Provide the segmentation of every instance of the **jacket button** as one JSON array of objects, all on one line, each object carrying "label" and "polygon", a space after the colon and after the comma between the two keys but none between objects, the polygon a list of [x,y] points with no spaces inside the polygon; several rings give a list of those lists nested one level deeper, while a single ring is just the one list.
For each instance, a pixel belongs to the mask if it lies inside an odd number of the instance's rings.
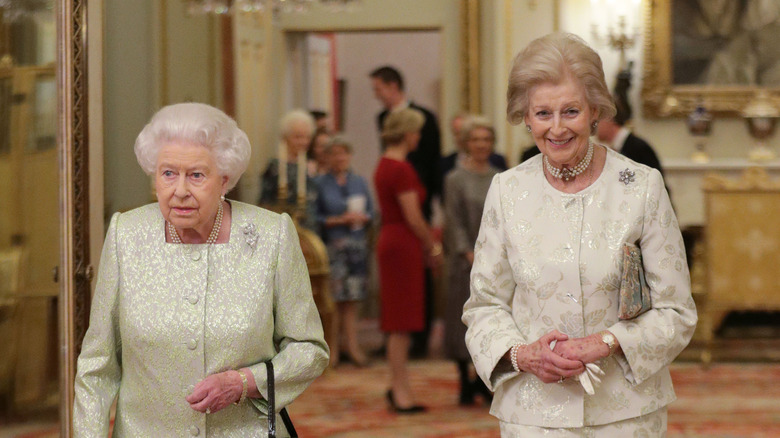
[{"label": "jacket button", "polygon": [[193,436],[198,436],[200,431],[198,427],[194,425],[193,424],[190,428],[190,434]]},{"label": "jacket button", "polygon": [[201,256],[201,252],[199,251],[193,251],[191,254],[191,256],[192,260],[196,261],[200,260]]},{"label": "jacket button", "polygon": [[197,294],[192,294],[187,297],[188,302],[194,305],[195,303],[196,305],[199,299],[199,298]]},{"label": "jacket button", "polygon": [[197,340],[193,338],[194,339],[189,340],[187,345],[190,350],[194,350],[196,349],[198,344]]}]

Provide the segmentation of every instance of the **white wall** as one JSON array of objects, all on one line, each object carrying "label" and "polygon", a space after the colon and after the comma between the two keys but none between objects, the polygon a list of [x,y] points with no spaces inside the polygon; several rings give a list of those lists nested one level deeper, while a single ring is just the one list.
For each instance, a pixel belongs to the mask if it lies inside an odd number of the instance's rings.
[{"label": "white wall", "polygon": [[336,34],[336,49],[338,78],[346,81],[343,134],[352,142],[355,150],[353,157],[353,169],[371,184],[373,172],[381,154],[376,117],[383,109],[382,105],[375,99],[369,74],[379,66],[392,65],[401,72],[404,78],[407,97],[412,101],[431,110],[438,116],[441,112],[441,82],[443,65],[439,31],[400,31],[396,32],[353,32]]}]

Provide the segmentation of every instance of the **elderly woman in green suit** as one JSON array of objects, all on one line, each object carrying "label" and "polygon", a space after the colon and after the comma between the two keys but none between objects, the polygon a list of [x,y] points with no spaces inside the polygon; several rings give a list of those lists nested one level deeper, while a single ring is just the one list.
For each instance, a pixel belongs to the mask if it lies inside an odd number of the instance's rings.
[{"label": "elderly woman in green suit", "polygon": [[219,110],[204,104],[186,103],[161,108],[139,135],[134,148],[140,165],[154,180],[158,202],[112,216],[104,245],[89,326],[78,361],[73,422],[76,437],[107,437],[111,405],[117,403],[114,436],[151,436],[251,437],[267,435],[267,386],[265,361],[272,360],[276,374],[276,408],[280,409],[294,400],[327,366],[329,354],[313,299],[307,270],[293,223],[288,216],[224,198],[247,167],[250,153],[249,140],[232,119]]}]

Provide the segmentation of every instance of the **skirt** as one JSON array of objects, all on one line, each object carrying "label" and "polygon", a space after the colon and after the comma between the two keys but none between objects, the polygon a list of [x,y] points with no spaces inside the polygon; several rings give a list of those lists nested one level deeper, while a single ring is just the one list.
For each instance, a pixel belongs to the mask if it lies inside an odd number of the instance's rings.
[{"label": "skirt", "polygon": [[603,425],[593,426],[587,426],[580,428],[549,428],[521,425],[500,421],[501,438],[534,438],[539,437],[552,438],[615,438],[645,437],[650,438],[665,437],[667,429],[667,408],[665,407],[651,413],[637,417]]}]

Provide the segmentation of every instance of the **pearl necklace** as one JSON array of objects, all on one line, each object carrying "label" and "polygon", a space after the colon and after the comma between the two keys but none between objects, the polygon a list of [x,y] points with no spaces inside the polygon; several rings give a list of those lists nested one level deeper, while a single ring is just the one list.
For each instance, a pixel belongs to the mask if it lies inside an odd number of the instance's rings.
[{"label": "pearl necklace", "polygon": [[[220,202],[219,205],[215,221],[211,231],[205,243],[207,244],[211,244],[215,243],[218,237],[221,227],[223,216],[223,209],[222,202]],[[181,244],[183,243],[174,226],[170,222],[166,222],[168,230],[168,232],[173,243],[177,244]]]},{"label": "pearl necklace", "polygon": [[589,147],[585,156],[579,163],[572,168],[565,168],[559,169],[553,166],[549,161],[546,155],[543,158],[545,166],[550,174],[554,177],[561,179],[566,182],[571,181],[576,176],[584,172],[590,165],[593,155],[594,148],[592,143],[589,143]]}]

